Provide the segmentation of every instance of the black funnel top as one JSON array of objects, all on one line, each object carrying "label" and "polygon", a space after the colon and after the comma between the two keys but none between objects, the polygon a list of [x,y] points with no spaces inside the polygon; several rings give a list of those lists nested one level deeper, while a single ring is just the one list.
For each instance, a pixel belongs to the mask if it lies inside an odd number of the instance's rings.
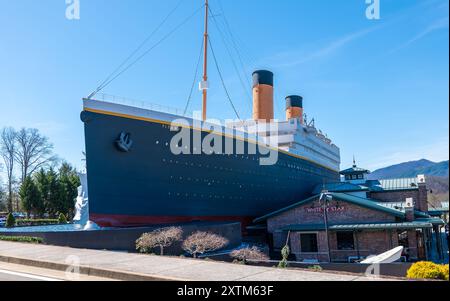
[{"label": "black funnel top", "polygon": [[292,95],[287,97],[286,98],[286,108],[288,109],[294,107],[299,108],[303,108],[303,97],[296,95]]},{"label": "black funnel top", "polygon": [[274,83],[274,75],[271,71],[263,70],[258,70],[253,73],[253,87],[261,84],[268,85],[273,87]]}]

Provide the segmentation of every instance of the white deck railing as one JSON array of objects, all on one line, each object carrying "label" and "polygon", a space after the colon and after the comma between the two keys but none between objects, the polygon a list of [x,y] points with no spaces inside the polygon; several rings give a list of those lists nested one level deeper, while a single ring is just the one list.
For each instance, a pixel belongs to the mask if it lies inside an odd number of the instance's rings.
[{"label": "white deck railing", "polygon": [[194,116],[193,112],[189,111],[185,113],[183,110],[167,106],[152,103],[114,95],[102,93],[98,93],[93,97],[90,100],[112,103],[122,105],[143,109],[165,113],[184,117],[193,118]]}]

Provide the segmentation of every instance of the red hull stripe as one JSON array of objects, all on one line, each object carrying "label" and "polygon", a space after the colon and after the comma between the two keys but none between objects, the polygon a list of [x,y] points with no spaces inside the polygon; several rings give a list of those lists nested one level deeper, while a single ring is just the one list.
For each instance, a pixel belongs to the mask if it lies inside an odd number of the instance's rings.
[{"label": "red hull stripe", "polygon": [[90,214],[90,220],[102,227],[128,227],[145,226],[158,225],[171,224],[186,223],[198,221],[209,222],[240,222],[243,228],[251,224],[254,218],[250,217],[207,216],[196,217],[194,216],[139,216],[117,215]]}]

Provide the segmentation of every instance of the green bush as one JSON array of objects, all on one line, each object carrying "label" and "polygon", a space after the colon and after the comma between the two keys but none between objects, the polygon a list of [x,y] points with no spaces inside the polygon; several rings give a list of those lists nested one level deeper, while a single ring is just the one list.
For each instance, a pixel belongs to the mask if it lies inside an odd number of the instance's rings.
[{"label": "green bush", "polygon": [[278,267],[281,268],[287,268],[288,266],[288,258],[290,254],[290,250],[289,246],[286,245],[281,251],[282,259],[279,264]]},{"label": "green bush", "polygon": [[6,222],[5,225],[6,228],[12,228],[16,225],[16,221],[15,218],[12,213],[9,213],[7,216]]},{"label": "green bush", "polygon": [[315,272],[319,272],[323,271],[323,268],[322,267],[318,265],[316,265],[308,267],[308,270],[315,271]]},{"label": "green bush", "polygon": [[60,213],[58,219],[58,223],[61,224],[67,224],[68,222],[66,216],[62,213]]},{"label": "green bush", "polygon": [[449,265],[441,265],[430,262],[419,262],[414,264],[413,264],[407,273],[407,278],[412,279],[424,279],[445,280],[449,280]]},{"label": "green bush", "polygon": [[59,219],[24,219],[20,220],[17,220],[16,222],[16,226],[20,227],[29,226],[38,226],[55,225],[59,224]]},{"label": "green bush", "polygon": [[33,237],[8,236],[0,236],[0,241],[17,242],[24,243],[28,243],[39,244],[43,243],[43,238]]},{"label": "green bush", "polygon": [[449,264],[445,265],[441,265],[441,270],[444,280],[450,281],[449,280]]}]

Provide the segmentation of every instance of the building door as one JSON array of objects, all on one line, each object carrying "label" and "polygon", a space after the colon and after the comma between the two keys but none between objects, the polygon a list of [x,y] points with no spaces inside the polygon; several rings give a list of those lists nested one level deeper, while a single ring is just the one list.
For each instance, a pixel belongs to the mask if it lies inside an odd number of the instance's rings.
[{"label": "building door", "polygon": [[403,246],[404,248],[404,250],[402,256],[405,256],[407,261],[409,261],[410,256],[409,255],[409,247],[408,232],[406,231],[402,232],[400,232],[398,238],[399,246]]},{"label": "building door", "polygon": [[425,242],[424,235],[421,231],[417,231],[416,233],[417,237],[418,257],[419,260],[426,260],[426,247]]}]

